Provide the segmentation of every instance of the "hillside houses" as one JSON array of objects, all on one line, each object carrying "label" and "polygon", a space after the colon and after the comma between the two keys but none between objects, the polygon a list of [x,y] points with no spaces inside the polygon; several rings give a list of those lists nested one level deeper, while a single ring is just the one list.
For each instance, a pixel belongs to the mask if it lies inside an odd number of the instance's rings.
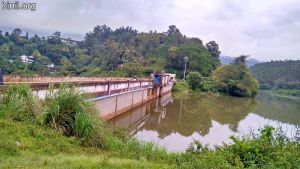
[{"label": "hillside houses", "polygon": [[36,57],[32,56],[21,55],[20,58],[23,63],[31,63],[36,59],[34,58]]}]

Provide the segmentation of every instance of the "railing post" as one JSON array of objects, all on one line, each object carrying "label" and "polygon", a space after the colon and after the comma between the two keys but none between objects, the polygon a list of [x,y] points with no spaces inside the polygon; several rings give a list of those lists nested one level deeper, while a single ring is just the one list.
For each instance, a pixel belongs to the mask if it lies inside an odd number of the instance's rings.
[{"label": "railing post", "polygon": [[131,110],[133,107],[133,93],[134,93],[133,91],[131,95],[132,99],[131,104]]},{"label": "railing post", "polygon": [[115,108],[115,116],[117,115],[116,112],[117,114],[118,104],[118,96],[119,94],[116,95]]},{"label": "railing post", "polygon": [[130,87],[130,80],[128,80],[128,84],[127,91],[129,91]]},{"label": "railing post", "polygon": [[108,81],[108,94],[110,94],[110,81]]},{"label": "railing post", "polygon": [[144,102],[144,90],[143,88],[142,99],[142,105]]}]

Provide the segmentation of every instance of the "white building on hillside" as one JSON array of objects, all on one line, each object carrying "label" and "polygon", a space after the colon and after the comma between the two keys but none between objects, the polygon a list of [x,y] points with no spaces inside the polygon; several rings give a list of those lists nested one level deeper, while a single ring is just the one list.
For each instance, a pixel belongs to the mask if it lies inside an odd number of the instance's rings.
[{"label": "white building on hillside", "polygon": [[47,67],[50,68],[54,68],[55,67],[54,63],[50,63],[52,64],[48,64]]},{"label": "white building on hillside", "polygon": [[35,60],[34,56],[29,56],[24,55],[20,56],[21,61],[24,63],[31,63]]}]

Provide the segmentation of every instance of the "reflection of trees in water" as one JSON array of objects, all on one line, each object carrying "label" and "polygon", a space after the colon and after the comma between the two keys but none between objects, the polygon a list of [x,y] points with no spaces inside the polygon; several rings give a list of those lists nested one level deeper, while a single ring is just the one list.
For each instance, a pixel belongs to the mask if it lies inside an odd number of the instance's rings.
[{"label": "reflection of trees in water", "polygon": [[246,117],[249,113],[254,111],[256,107],[256,102],[254,99],[248,98],[243,98],[227,96],[221,96],[219,97],[208,97],[202,100],[201,104],[203,107],[207,107],[207,109],[212,119],[224,125],[224,124],[228,124],[231,129],[231,130],[236,131],[238,126],[239,122]]},{"label": "reflection of trees in water", "polygon": [[279,121],[296,125],[300,125],[300,100],[279,97],[270,95],[261,91],[261,92],[256,98],[258,104],[255,113],[267,118]]},{"label": "reflection of trees in water", "polygon": [[[167,106],[167,113],[165,119],[161,120],[160,124],[159,122],[159,118],[161,118],[161,114],[157,113],[153,113],[144,127],[147,129],[155,130],[158,131],[160,139],[161,138],[165,138],[163,137],[170,135],[172,133],[177,132],[181,134],[181,135],[188,136],[192,135],[194,132],[198,132],[202,134],[203,135],[207,134],[211,125],[211,120],[207,120],[210,118],[208,113],[197,114],[197,107],[194,109],[188,109],[188,113],[186,110],[186,101],[183,102],[183,105],[181,114],[180,116],[180,112],[181,100],[175,100],[174,102]],[[195,111],[190,111],[193,110]],[[196,118],[194,117],[197,116]]]},{"label": "reflection of trees in water", "polygon": [[179,99],[175,100],[174,103],[167,105],[167,113],[165,119],[160,122],[158,119],[161,118],[159,113],[152,114],[149,120],[143,128],[155,130],[159,133],[159,137],[162,138],[171,134],[172,133],[177,132],[185,136],[189,136],[196,132],[203,136],[209,133],[209,130],[212,126],[212,119],[222,124],[228,124],[232,130],[236,131],[238,126],[239,122],[247,116],[251,112],[255,111],[256,103],[254,99],[223,96],[215,97],[217,96],[196,95],[198,96],[188,97],[183,100],[182,111],[180,115],[181,100]]}]

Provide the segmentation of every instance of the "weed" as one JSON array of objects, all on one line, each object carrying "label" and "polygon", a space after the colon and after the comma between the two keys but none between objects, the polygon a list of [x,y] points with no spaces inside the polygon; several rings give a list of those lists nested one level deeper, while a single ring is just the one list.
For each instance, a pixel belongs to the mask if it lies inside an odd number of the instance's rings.
[{"label": "weed", "polygon": [[96,110],[92,103],[87,100],[87,96],[80,92],[76,87],[66,83],[61,83],[58,90],[56,93],[53,86],[50,86],[49,92],[45,98],[45,105],[44,112],[41,117],[41,123],[61,131],[67,136],[76,136],[81,140],[84,145],[96,145],[101,146],[101,142],[100,135],[97,133],[99,125],[96,115]]},{"label": "weed", "polygon": [[33,119],[35,119],[36,115],[40,114],[41,110],[41,105],[39,101],[36,97],[34,97],[29,85],[25,84],[19,84],[15,85],[8,85],[5,90],[5,92],[2,99],[2,103],[0,113],[3,116],[7,116],[11,119],[18,121]]}]

